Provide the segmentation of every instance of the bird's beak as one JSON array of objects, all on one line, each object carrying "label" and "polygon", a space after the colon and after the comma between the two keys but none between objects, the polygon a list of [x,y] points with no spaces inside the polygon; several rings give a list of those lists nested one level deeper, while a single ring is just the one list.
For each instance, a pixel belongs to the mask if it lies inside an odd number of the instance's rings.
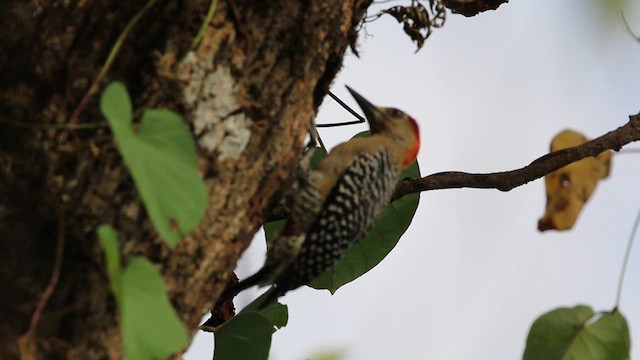
[{"label": "bird's beak", "polygon": [[352,89],[348,85],[346,87],[363,111],[366,117],[369,122],[372,129],[380,127],[379,120],[382,114],[378,108],[372,104],[358,93]]}]

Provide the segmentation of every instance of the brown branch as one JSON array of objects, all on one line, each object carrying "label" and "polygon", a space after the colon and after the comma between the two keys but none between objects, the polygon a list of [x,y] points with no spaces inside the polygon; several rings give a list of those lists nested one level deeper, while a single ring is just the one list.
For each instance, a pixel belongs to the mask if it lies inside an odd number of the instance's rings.
[{"label": "brown branch", "polygon": [[65,235],[64,230],[64,217],[60,213],[58,224],[58,229],[55,258],[51,278],[38,303],[32,315],[29,327],[25,333],[18,338],[18,350],[21,360],[37,360],[39,357],[38,343],[36,337],[36,332],[43,312],[46,305],[50,299],[59,281],[64,252]]},{"label": "brown branch", "polygon": [[510,0],[442,0],[444,5],[455,13],[461,14],[467,17],[474,16],[482,12],[489,10],[493,10],[497,9],[500,5],[509,1]]},{"label": "brown branch", "polygon": [[619,151],[626,144],[640,140],[640,113],[629,117],[629,122],[619,128],[579,146],[565,149],[544,155],[523,168],[502,172],[482,174],[473,174],[461,172],[443,172],[434,174],[418,179],[405,179],[398,184],[393,198],[396,199],[407,194],[430,190],[457,188],[494,188],[504,192],[542,177],[571,163],[590,156],[595,156],[604,151],[609,150]]}]

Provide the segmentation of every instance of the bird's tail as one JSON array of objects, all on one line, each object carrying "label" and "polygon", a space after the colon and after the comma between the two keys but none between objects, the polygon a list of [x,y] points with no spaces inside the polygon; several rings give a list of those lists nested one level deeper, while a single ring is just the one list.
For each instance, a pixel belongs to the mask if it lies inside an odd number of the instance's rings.
[{"label": "bird's tail", "polygon": [[251,276],[237,283],[228,285],[222,295],[220,296],[219,301],[233,298],[237,295],[242,291],[248,288],[259,284],[265,277],[268,273],[268,269],[264,267],[257,272]]}]

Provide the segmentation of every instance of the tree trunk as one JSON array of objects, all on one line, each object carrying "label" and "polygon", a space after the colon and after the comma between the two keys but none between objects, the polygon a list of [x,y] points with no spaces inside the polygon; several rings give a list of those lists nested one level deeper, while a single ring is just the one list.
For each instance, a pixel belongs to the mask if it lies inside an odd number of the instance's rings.
[{"label": "tree trunk", "polygon": [[[9,0],[0,5],[0,237],[2,248],[0,259],[0,358],[122,358],[115,302],[109,290],[104,261],[94,232],[99,224],[110,224],[118,231],[123,262],[138,254],[146,256],[161,268],[173,305],[192,334],[227,282],[239,256],[248,245],[280,190],[291,178],[308,124],[340,67],[346,47],[355,40],[355,30],[371,0],[316,1],[281,0],[273,1],[232,0],[220,1],[198,47],[190,52],[190,45],[204,21],[211,1],[160,1],[154,4],[127,36],[97,94],[85,105],[81,103],[124,27],[145,5],[145,1],[115,2],[103,0],[75,2]],[[148,220],[143,205],[99,111],[98,100],[105,83],[117,80],[125,82],[136,108],[161,107],[180,113],[191,126],[198,145],[199,168],[208,188],[208,207],[201,225],[171,250],[159,239]],[[51,281],[56,269],[61,270],[58,283]],[[46,300],[46,306],[40,316],[32,317]],[[48,285],[54,290],[50,299],[45,294]]]}]

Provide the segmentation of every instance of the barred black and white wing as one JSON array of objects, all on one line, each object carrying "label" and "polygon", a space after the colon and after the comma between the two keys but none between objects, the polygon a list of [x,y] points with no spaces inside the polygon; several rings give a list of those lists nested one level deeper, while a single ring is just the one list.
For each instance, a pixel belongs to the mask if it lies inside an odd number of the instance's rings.
[{"label": "barred black and white wing", "polygon": [[386,149],[382,148],[377,152],[362,154],[356,157],[346,169],[324,202],[321,210],[307,232],[299,254],[292,264],[289,273],[277,282],[279,287],[283,287],[285,291],[307,283],[324,272],[337,262],[352,245],[362,239],[373,226],[378,217],[390,200],[396,185],[398,177],[392,157]]}]

